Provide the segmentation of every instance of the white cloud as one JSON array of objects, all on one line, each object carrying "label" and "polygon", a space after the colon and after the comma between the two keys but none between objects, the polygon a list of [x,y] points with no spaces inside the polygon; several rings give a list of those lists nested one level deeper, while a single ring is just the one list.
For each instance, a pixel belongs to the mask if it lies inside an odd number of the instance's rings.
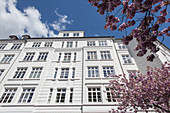
[{"label": "white cloud", "polygon": [[94,36],[100,36],[98,34],[94,34]]},{"label": "white cloud", "polygon": [[[68,21],[67,18],[69,18],[65,15],[62,15],[58,13],[55,11],[55,12],[58,17],[58,21],[54,21],[54,22],[49,24],[47,23],[43,23],[41,20],[41,15],[39,11],[34,7],[28,7],[21,12],[21,11],[16,8],[17,0],[0,0],[0,38],[8,38],[8,36],[12,34],[19,35],[27,34],[34,37],[37,36],[39,37],[44,36],[57,36],[54,32],[53,30],[65,30],[66,28],[66,24],[71,24],[72,21]],[[52,31],[49,26],[51,26],[53,27]]]}]

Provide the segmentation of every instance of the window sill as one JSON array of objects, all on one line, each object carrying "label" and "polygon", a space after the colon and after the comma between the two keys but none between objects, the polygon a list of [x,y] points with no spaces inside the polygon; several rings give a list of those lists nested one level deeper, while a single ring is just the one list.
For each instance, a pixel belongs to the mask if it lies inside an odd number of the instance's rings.
[{"label": "window sill", "polygon": [[35,62],[48,62],[45,60],[35,60],[37,61],[32,61]]},{"label": "window sill", "polygon": [[62,63],[70,63],[72,61],[62,61]]},{"label": "window sill", "polygon": [[134,65],[134,63],[123,63],[123,65]]},{"label": "window sill", "polygon": [[68,78],[59,78],[58,81],[68,81]]},{"label": "window sill", "polygon": [[101,78],[99,77],[89,77],[84,79],[89,80],[93,80],[91,79],[99,80],[100,79],[101,81]]},{"label": "window sill", "polygon": [[4,63],[0,62],[0,64],[11,64],[9,63]]},{"label": "window sill", "polygon": [[90,59],[88,60],[84,60],[87,61],[100,61],[97,59]]},{"label": "window sill", "polygon": [[23,79],[27,81],[32,80],[40,80],[40,78],[26,78],[28,79]]},{"label": "window sill", "polygon": [[8,79],[8,81],[23,81],[25,79],[19,78],[12,78]]},{"label": "window sill", "polygon": [[22,60],[24,61],[18,61],[21,62],[33,62],[31,61],[26,61]]},{"label": "window sill", "polygon": [[99,61],[113,61],[113,59],[102,59]]}]

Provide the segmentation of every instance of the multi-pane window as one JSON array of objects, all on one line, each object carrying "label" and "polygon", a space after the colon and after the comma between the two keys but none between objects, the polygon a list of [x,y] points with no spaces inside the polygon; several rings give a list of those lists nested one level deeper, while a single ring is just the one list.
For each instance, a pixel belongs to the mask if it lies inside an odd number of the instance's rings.
[{"label": "multi-pane window", "polygon": [[72,103],[73,99],[73,88],[71,88],[70,91],[70,97],[69,102]]},{"label": "multi-pane window", "polygon": [[88,102],[102,102],[101,95],[101,93],[100,88],[88,88]]},{"label": "multi-pane window", "polygon": [[107,42],[105,41],[99,41],[99,46],[107,46]]},{"label": "multi-pane window", "polygon": [[11,63],[9,62],[13,59],[14,55],[4,55],[3,60],[2,58],[1,63]]},{"label": "multi-pane window", "polygon": [[20,68],[17,68],[17,72],[16,70],[14,77],[13,75],[13,78],[17,78],[15,79],[19,78],[23,78],[27,70],[27,68],[22,68],[24,67]]},{"label": "multi-pane window", "polygon": [[3,74],[4,70],[5,69],[0,69],[0,76]]},{"label": "multi-pane window", "polygon": [[60,88],[58,89],[57,89],[56,102],[57,103],[64,103],[65,101],[66,93],[66,89],[64,88]]},{"label": "multi-pane window", "polygon": [[114,71],[113,66],[106,66],[108,67],[103,67],[103,71],[104,77],[109,77],[114,75],[115,74]]},{"label": "multi-pane window", "polygon": [[11,103],[12,100],[17,90],[17,88],[6,88],[5,91],[0,99],[0,103]]},{"label": "multi-pane window", "polygon": [[132,63],[131,59],[130,59],[129,55],[122,55],[123,62],[126,64],[128,63]]},{"label": "multi-pane window", "polygon": [[76,53],[74,53],[74,61],[76,61]]},{"label": "multi-pane window", "polygon": [[35,89],[36,88],[24,88],[22,93],[20,97],[18,102],[21,103],[30,103],[32,99]]},{"label": "multi-pane window", "polygon": [[29,78],[40,78],[41,73],[43,68],[41,67],[35,67],[33,68],[32,69],[32,70],[30,74]]},{"label": "multi-pane window", "polygon": [[113,98],[113,95],[110,88],[106,87],[106,91],[107,99],[108,102],[116,102],[115,98]]},{"label": "multi-pane window", "polygon": [[58,77],[57,76],[58,68],[55,68],[54,78]]},{"label": "multi-pane window", "polygon": [[99,52],[101,53],[101,59],[111,59],[111,56],[109,51],[103,51]]},{"label": "multi-pane window", "polygon": [[64,32],[63,37],[68,37],[69,35],[69,33],[65,33]]},{"label": "multi-pane window", "polygon": [[98,67],[88,67],[88,77],[99,77],[99,72]]},{"label": "multi-pane window", "polygon": [[78,44],[78,43],[76,40],[75,45],[76,48]]},{"label": "multi-pane window", "polygon": [[73,68],[72,71],[72,78],[75,78],[75,68]]},{"label": "multi-pane window", "polygon": [[71,53],[65,53],[64,56],[64,61],[70,61],[71,59]]},{"label": "multi-pane window", "polygon": [[64,46],[64,42],[62,42],[62,49]]},{"label": "multi-pane window", "polygon": [[32,46],[33,47],[40,47],[41,43],[42,42],[34,42]]},{"label": "multi-pane window", "polygon": [[3,50],[5,48],[7,44],[0,44],[0,50]]},{"label": "multi-pane window", "polygon": [[68,78],[69,72],[69,68],[63,68],[62,67],[61,72],[60,78]]},{"label": "multi-pane window", "polygon": [[87,44],[87,46],[95,46],[95,41],[88,41]]},{"label": "multi-pane window", "polygon": [[123,44],[118,44],[119,49],[126,49],[126,46]]},{"label": "multi-pane window", "polygon": [[48,54],[47,52],[42,52],[41,54],[40,52],[37,60],[40,61],[46,61]]},{"label": "multi-pane window", "polygon": [[53,90],[51,87],[48,98],[48,103],[52,102],[51,101]]},{"label": "multi-pane window", "polygon": [[74,33],[73,36],[79,36],[79,33]]},{"label": "multi-pane window", "polygon": [[53,42],[45,42],[44,47],[52,47]]},{"label": "multi-pane window", "polygon": [[61,59],[61,53],[59,53],[58,60],[59,62]]},{"label": "multi-pane window", "polygon": [[10,48],[13,49],[19,49],[20,48],[22,44],[12,44],[14,45]]},{"label": "multi-pane window", "polygon": [[73,46],[73,42],[67,42],[67,47],[72,47]]},{"label": "multi-pane window", "polygon": [[97,58],[97,52],[95,51],[89,51],[91,52],[87,52],[87,59],[90,60],[96,60]]},{"label": "multi-pane window", "polygon": [[23,61],[32,61],[33,57],[34,57],[35,53],[26,53],[25,57],[24,57]]}]

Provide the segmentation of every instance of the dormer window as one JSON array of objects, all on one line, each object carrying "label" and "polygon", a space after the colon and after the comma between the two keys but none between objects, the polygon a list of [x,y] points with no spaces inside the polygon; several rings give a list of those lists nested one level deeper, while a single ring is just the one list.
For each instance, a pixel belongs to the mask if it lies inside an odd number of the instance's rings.
[{"label": "dormer window", "polygon": [[68,37],[69,35],[69,33],[65,33],[64,32],[63,37]]},{"label": "dormer window", "polygon": [[74,33],[73,36],[76,37],[74,36],[79,36],[79,33]]}]

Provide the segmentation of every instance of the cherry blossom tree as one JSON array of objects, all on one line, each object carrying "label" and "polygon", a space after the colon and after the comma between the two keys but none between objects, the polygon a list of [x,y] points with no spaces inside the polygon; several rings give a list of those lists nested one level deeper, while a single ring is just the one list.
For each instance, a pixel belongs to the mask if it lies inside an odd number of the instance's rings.
[{"label": "cherry blossom tree", "polygon": [[[104,27],[106,29],[110,28],[111,31],[117,30],[120,31],[126,30],[132,26],[137,25],[137,27],[136,27],[132,30],[130,35],[123,36],[123,43],[127,45],[134,37],[137,41],[137,45],[135,49],[137,52],[138,50],[137,56],[141,57],[145,55],[148,49],[151,52],[149,56],[147,56],[147,60],[152,62],[155,57],[154,54],[155,53],[160,50],[154,42],[157,41],[157,37],[160,36],[164,38],[164,36],[170,36],[170,33],[167,31],[170,31],[170,27],[161,29],[162,24],[170,22],[170,18],[166,18],[167,16],[167,10],[170,3],[170,1],[168,0],[88,0],[92,5],[93,6],[98,8],[97,12],[101,15],[107,14],[106,15],[106,23]],[[121,10],[121,14],[119,13]]]},{"label": "cherry blossom tree", "polygon": [[118,97],[119,97],[117,100],[119,106],[116,110],[114,109],[111,111],[109,112],[116,113],[123,113],[130,112],[135,113],[139,110],[143,110],[147,112],[149,110],[147,109],[154,110],[160,113],[165,112],[170,113],[170,63],[165,63],[162,67],[161,69],[156,68],[148,67],[147,73],[144,75],[140,74],[139,72],[137,73],[130,73],[129,77],[127,77],[124,75],[115,76],[119,78],[115,80],[111,80],[110,83],[111,91],[113,95],[113,98]]}]

